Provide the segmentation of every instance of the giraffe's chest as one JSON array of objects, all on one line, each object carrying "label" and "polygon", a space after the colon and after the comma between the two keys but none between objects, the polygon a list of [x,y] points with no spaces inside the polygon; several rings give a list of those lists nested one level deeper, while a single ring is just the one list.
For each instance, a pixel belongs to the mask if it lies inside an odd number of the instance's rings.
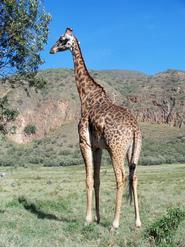
[{"label": "giraffe's chest", "polygon": [[93,148],[97,148],[106,149],[107,147],[103,134],[102,136],[101,133],[92,131],[90,133],[91,139],[91,143],[93,147]]}]

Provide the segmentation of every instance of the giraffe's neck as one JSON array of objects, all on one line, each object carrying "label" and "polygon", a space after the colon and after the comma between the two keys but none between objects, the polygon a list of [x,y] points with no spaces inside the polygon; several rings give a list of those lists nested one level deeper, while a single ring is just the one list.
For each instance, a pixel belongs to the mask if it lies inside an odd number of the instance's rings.
[{"label": "giraffe's neck", "polygon": [[106,97],[106,94],[104,88],[94,81],[94,80],[90,75],[86,67],[81,51],[79,44],[76,38],[74,38],[74,45],[72,51],[73,58],[74,62],[75,78],[77,87],[81,102],[82,108],[83,111],[83,107],[89,105],[87,106],[91,107],[92,98],[94,99],[93,101],[94,103],[96,99],[102,97]]}]

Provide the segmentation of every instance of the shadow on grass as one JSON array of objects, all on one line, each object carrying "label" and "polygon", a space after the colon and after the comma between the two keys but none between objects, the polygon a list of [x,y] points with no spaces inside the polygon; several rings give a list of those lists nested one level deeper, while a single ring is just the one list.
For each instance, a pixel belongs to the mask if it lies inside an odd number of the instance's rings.
[{"label": "shadow on grass", "polygon": [[4,214],[2,213],[6,212],[4,210],[0,210],[0,213]]},{"label": "shadow on grass", "polygon": [[30,202],[24,197],[19,197],[18,200],[19,203],[22,204],[25,209],[33,214],[37,216],[37,218],[42,219],[46,219],[58,221],[72,222],[76,222],[76,220],[74,219],[70,219],[65,217],[61,217],[59,218],[55,215],[54,214],[46,213],[40,209],[38,208],[37,207],[34,203]]}]

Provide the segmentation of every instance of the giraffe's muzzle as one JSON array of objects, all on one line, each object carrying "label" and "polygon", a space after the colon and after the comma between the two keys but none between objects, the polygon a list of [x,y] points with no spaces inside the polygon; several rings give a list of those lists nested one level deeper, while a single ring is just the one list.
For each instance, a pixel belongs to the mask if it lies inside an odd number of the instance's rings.
[{"label": "giraffe's muzzle", "polygon": [[57,52],[55,50],[51,48],[50,52],[48,53],[52,54],[55,54]]}]

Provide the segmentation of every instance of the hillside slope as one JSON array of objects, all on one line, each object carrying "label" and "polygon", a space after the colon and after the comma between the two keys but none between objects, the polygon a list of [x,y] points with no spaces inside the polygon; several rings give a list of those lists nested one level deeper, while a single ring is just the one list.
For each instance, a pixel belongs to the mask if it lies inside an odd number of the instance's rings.
[{"label": "hillside slope", "polygon": [[[77,126],[80,114],[80,103],[74,79],[73,70],[59,69],[41,71],[40,75],[47,79],[48,82],[45,88],[37,92],[31,88],[28,97],[26,91],[20,88],[12,90],[10,86],[0,84],[0,97],[7,95],[12,108],[16,109],[20,112],[15,122],[10,122],[9,129],[15,126],[15,132],[10,132],[7,139],[0,135],[0,165],[9,166],[26,166],[32,164],[38,164],[46,166],[60,166],[81,164],[82,160],[79,149],[78,141]],[[104,86],[110,98],[117,104],[128,106],[133,112],[140,122],[143,135],[143,143],[140,163],[144,165],[167,163],[181,163],[185,162],[185,72],[179,71],[168,71],[152,76],[148,76],[138,72],[113,70],[111,71],[90,71],[97,82]],[[30,135],[25,133],[25,127],[32,123],[36,128],[36,133]],[[111,163],[108,154],[104,151],[103,158],[103,164]]]},{"label": "hillside slope", "polygon": [[[0,152],[0,166],[24,166],[26,167],[30,165],[57,166],[79,165],[83,163],[79,148],[77,128],[78,121],[75,122],[67,123],[49,133],[42,138],[26,144],[18,144],[10,140],[6,139],[0,137],[0,143],[1,147]],[[140,163],[142,165],[151,165],[168,163],[185,163],[185,127],[179,128],[173,127],[163,124],[140,123],[143,136],[143,142]],[[104,151],[102,164],[106,165],[111,163],[109,156],[107,151]]]},{"label": "hillside slope", "polygon": [[[152,76],[148,76],[142,73],[132,71],[114,70],[108,71],[91,71],[92,75],[97,82],[104,86],[109,96],[115,104],[125,105],[129,107],[140,122],[157,123],[162,123],[177,127],[183,127],[185,123],[185,71],[179,71],[171,70]],[[19,88],[13,90],[7,85],[0,85],[0,98],[7,93],[12,107],[17,109],[20,113],[15,122],[11,123],[9,127],[16,126],[16,132],[8,135],[10,139],[19,143],[26,143],[35,139],[39,139],[50,132],[64,124],[78,120],[80,111],[80,104],[74,78],[73,70],[69,69],[52,69],[39,72],[41,77],[46,78],[48,82],[47,86],[43,89],[36,93],[32,88],[29,98],[23,89]],[[30,123],[36,125],[36,133],[33,135],[25,135],[24,128]]]}]

